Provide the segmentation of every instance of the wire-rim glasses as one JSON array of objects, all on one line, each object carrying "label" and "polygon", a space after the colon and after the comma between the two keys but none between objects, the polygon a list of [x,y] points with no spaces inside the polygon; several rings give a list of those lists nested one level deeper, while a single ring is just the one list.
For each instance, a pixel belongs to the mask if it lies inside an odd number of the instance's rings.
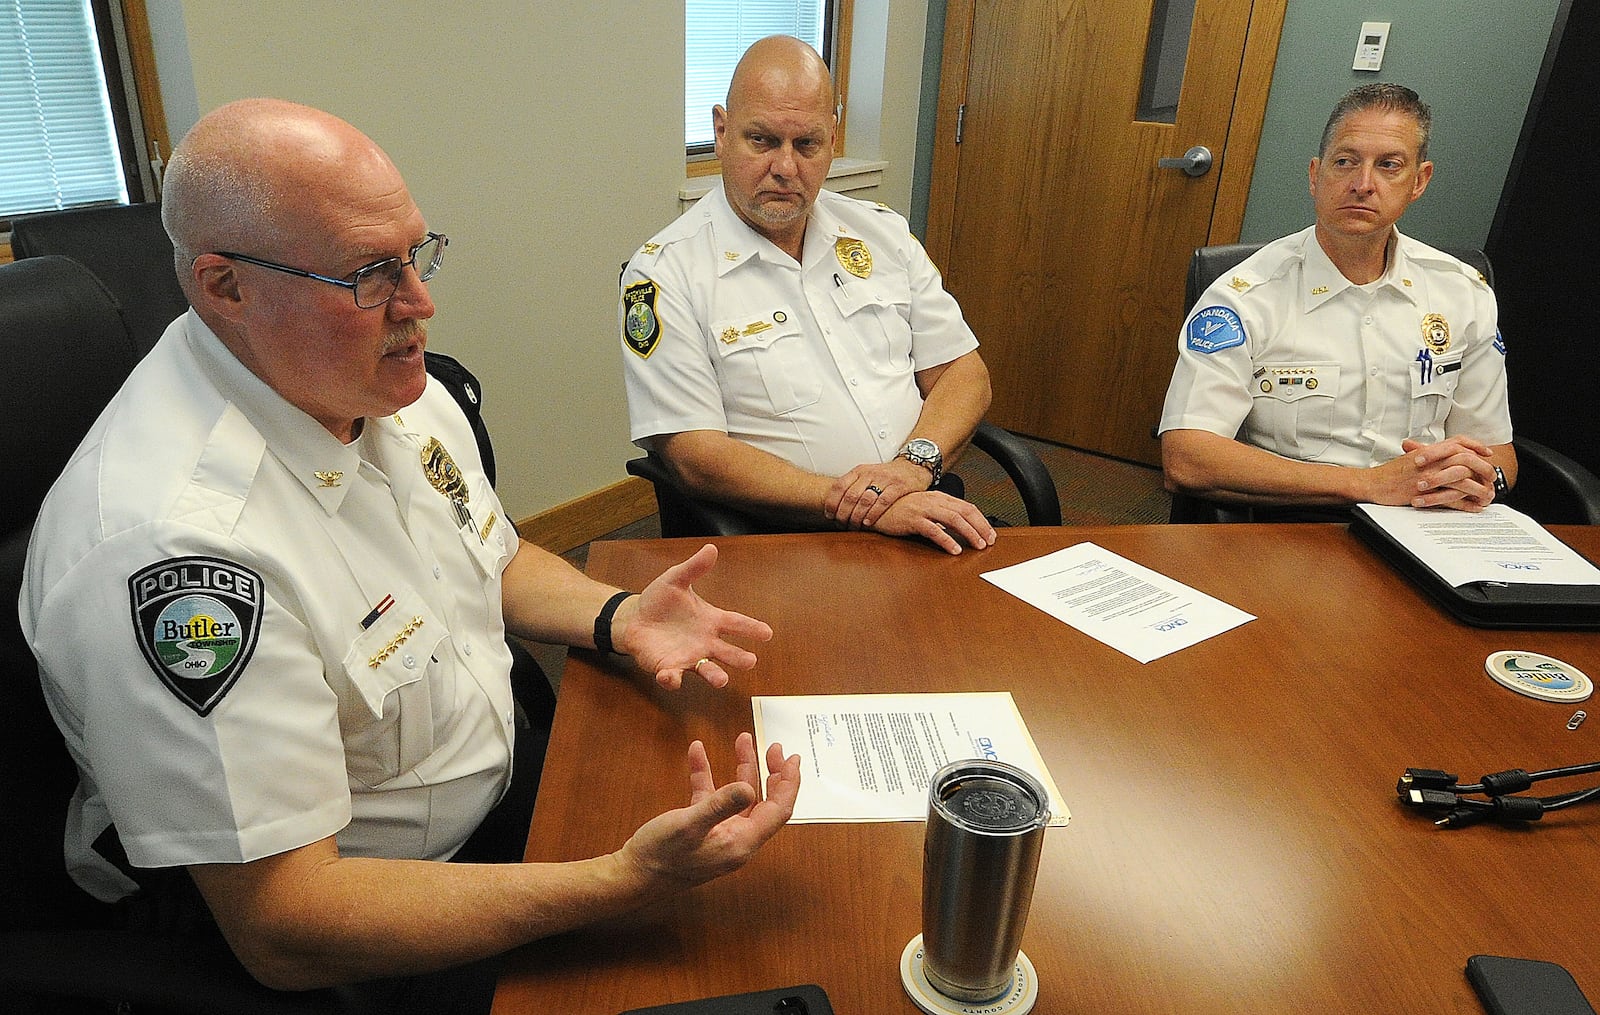
[{"label": "wire-rim glasses", "polygon": [[363,266],[344,279],[311,272],[236,252],[216,251],[219,256],[300,277],[308,278],[350,289],[358,309],[373,309],[385,305],[397,290],[406,265],[415,266],[420,281],[428,281],[440,268],[448,237],[442,234],[428,233],[425,239],[411,248],[405,258],[391,257]]}]

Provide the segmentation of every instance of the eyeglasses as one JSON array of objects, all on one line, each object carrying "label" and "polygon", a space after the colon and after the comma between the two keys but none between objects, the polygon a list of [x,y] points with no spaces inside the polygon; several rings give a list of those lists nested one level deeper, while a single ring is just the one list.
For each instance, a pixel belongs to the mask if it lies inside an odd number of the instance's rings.
[{"label": "eyeglasses", "polygon": [[448,236],[429,232],[424,240],[411,248],[405,258],[391,257],[360,267],[345,280],[311,272],[235,252],[216,251],[219,256],[300,277],[308,278],[350,289],[358,309],[373,309],[386,304],[396,292],[406,266],[414,266],[421,281],[428,281],[440,268]]}]

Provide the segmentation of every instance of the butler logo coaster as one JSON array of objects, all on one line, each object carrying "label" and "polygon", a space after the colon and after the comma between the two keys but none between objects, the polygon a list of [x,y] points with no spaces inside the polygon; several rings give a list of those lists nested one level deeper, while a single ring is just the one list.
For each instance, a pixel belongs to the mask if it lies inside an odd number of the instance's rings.
[{"label": "butler logo coaster", "polygon": [[1485,671],[1497,682],[1521,694],[1543,700],[1559,702],[1578,702],[1588,699],[1593,691],[1593,684],[1590,678],[1577,668],[1559,660],[1537,653],[1511,650],[1493,653],[1485,661]]}]

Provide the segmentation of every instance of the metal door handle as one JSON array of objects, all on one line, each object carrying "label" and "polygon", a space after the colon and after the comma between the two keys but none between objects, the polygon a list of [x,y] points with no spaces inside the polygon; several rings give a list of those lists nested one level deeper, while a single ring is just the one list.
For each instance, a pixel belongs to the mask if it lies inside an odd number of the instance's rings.
[{"label": "metal door handle", "polygon": [[1190,177],[1199,177],[1205,175],[1213,164],[1213,155],[1209,148],[1201,145],[1195,145],[1187,150],[1182,158],[1159,158],[1158,167],[1164,169],[1180,169]]}]

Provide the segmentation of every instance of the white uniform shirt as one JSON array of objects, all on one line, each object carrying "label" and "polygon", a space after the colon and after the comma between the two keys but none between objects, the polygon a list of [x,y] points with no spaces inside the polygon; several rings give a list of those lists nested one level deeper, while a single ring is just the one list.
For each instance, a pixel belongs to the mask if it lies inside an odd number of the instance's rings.
[{"label": "white uniform shirt", "polygon": [[1459,433],[1496,445],[1511,441],[1503,345],[1498,334],[1495,298],[1476,269],[1396,231],[1388,269],[1380,279],[1363,287],[1348,282],[1327,257],[1310,228],[1266,245],[1212,285],[1198,301],[1179,338],[1179,353],[1159,429],[1197,429],[1240,440],[1291,459],[1366,468],[1397,458],[1408,436],[1430,444]]},{"label": "white uniform shirt", "polygon": [[632,440],[699,429],[723,432],[811,472],[835,477],[862,463],[890,461],[910,435],[923,406],[914,373],[955,359],[978,346],[955,301],[902,217],[888,209],[822,190],[809,216],[800,264],[738,218],[719,186],[637,252],[623,274],[623,351]]},{"label": "white uniform shirt", "polygon": [[[255,860],[336,834],[344,855],[445,859],[463,843],[509,784],[513,709],[500,599],[502,573],[517,544],[483,472],[470,427],[449,394],[431,378],[423,397],[394,417],[366,420],[360,440],[346,446],[252,375],[191,311],[172,325],[101,416],[46,500],[31,543],[22,602],[22,627],[42,666],[45,694],[82,775],[65,831],[68,867],[86,890],[109,902],[136,887],[90,846],[112,822],[135,867]],[[437,439],[465,480],[470,527],[424,473],[424,457],[442,461],[429,439]]]}]

